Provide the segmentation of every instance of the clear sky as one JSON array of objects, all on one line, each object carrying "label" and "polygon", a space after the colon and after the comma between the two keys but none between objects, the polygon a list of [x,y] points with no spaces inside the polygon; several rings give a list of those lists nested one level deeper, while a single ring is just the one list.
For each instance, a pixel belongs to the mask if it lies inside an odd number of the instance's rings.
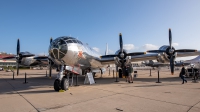
[{"label": "clear sky", "polygon": [[97,49],[101,54],[105,54],[106,43],[108,43],[110,54],[115,53],[115,51],[119,49],[119,33],[122,33],[125,48],[129,50],[129,52],[138,51],[145,51],[149,49],[158,49],[160,46],[169,44],[168,33],[168,29],[171,28],[172,32],[173,42],[176,49],[192,48],[200,50],[200,0],[58,0],[60,1],[52,0],[0,0],[0,51],[16,54],[16,44],[18,38],[20,38],[21,47],[21,51],[28,51],[35,54],[40,54],[47,53],[49,44],[50,36],[54,39],[60,36],[72,36],[77,38],[84,43],[88,43],[91,47]]}]

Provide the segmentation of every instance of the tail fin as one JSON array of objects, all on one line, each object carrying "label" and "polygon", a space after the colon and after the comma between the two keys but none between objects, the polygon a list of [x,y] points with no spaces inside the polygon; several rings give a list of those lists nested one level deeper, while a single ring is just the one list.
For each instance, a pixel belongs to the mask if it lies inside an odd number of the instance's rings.
[{"label": "tail fin", "polygon": [[108,55],[108,44],[106,42],[106,48],[105,55]]}]

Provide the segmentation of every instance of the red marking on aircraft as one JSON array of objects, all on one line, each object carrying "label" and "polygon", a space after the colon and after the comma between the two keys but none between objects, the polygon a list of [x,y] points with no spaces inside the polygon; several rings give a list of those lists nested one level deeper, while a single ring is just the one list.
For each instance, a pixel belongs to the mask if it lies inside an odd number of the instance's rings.
[{"label": "red marking on aircraft", "polygon": [[86,58],[83,56],[83,52],[81,51],[78,52],[78,57],[82,58]]}]

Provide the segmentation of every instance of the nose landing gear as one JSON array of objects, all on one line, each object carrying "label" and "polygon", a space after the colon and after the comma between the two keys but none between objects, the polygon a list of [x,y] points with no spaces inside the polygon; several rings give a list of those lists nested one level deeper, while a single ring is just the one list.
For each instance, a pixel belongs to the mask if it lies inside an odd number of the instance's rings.
[{"label": "nose landing gear", "polygon": [[69,85],[69,77],[65,76],[63,76],[63,73],[64,69],[63,71],[64,66],[61,66],[60,69],[60,71],[58,75],[57,74],[57,78],[54,82],[54,90],[57,91],[61,90],[61,89],[66,91],[67,89],[68,91]]}]

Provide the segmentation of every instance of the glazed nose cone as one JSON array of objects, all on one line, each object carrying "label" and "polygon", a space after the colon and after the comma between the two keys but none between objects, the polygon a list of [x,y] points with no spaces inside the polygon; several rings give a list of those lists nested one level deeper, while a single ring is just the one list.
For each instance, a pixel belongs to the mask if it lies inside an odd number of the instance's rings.
[{"label": "glazed nose cone", "polygon": [[49,47],[49,53],[52,58],[57,59],[62,59],[64,57],[68,50],[67,44],[64,40],[60,39],[55,39],[57,40],[52,41]]}]

